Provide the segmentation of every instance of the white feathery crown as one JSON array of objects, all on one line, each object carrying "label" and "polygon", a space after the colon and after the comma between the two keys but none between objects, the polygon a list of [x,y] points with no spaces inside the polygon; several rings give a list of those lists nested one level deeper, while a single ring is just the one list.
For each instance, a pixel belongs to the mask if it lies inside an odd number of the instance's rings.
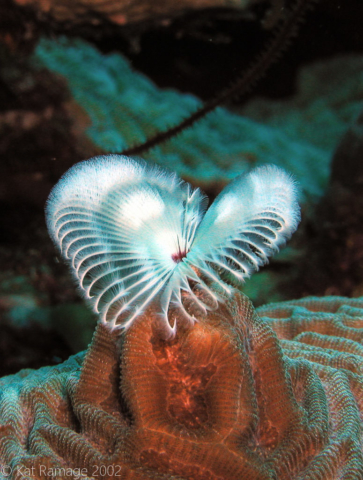
[{"label": "white feathery crown", "polygon": [[[169,303],[176,304],[192,322],[196,319],[189,315],[183,305],[181,291],[186,291],[204,312],[214,308],[222,298],[210,285],[215,282],[227,295],[232,292],[231,285],[238,285],[260,267],[295,231],[300,218],[296,186],[290,175],[274,165],[263,166],[235,178],[219,195],[207,211],[207,197],[166,169],[120,155],[107,155],[93,158],[75,165],[62,177],[49,196],[46,209],[47,224],[51,237],[69,264],[85,297],[100,316],[101,321],[110,324],[112,328],[127,328],[152,300],[157,301],[169,335],[175,332],[176,325],[170,326],[168,319]],[[210,300],[204,303],[191,286],[198,286]]]}]

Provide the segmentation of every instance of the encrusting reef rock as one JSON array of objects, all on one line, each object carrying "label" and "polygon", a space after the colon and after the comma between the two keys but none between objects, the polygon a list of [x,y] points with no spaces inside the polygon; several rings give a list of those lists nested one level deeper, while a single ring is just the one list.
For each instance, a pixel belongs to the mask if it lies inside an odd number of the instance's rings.
[{"label": "encrusting reef rock", "polygon": [[[300,182],[305,201],[315,199],[323,195],[328,181],[331,157],[339,139],[362,109],[359,99],[362,94],[363,58],[357,54],[346,58],[342,57],[307,66],[299,73],[297,94],[289,101],[256,100],[246,105],[238,115],[223,108],[219,108],[181,135],[146,152],[142,156],[174,171],[198,185],[207,188],[214,184],[223,185],[236,176],[254,166],[270,163],[277,165],[296,175]],[[118,152],[144,141],[158,131],[179,123],[202,105],[201,101],[192,95],[183,94],[171,89],[159,89],[148,78],[132,69],[127,59],[116,53],[103,55],[87,42],[60,37],[55,42],[44,38],[40,41],[32,57],[35,66],[44,68],[63,77],[67,81],[72,97],[89,116],[90,124],[86,132],[89,139],[104,152]]]},{"label": "encrusting reef rock", "polygon": [[[72,357],[60,366],[33,371],[27,370],[0,380],[0,466],[1,478],[26,479],[103,478],[179,480],[294,479],[361,479],[363,475],[362,431],[363,393],[363,299],[349,299],[340,297],[310,298],[268,305],[255,310],[245,296],[237,293],[190,329],[179,321],[177,334],[173,340],[163,340],[156,327],[156,310],[152,305],[121,337],[100,323],[88,351]],[[171,310],[170,317],[174,321],[176,313]]]}]

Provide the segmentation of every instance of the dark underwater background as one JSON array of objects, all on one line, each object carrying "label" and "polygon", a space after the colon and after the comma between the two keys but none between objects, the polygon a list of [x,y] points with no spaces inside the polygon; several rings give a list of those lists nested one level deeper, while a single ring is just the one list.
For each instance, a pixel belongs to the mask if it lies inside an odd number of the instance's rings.
[{"label": "dark underwater background", "polygon": [[[271,39],[274,10],[279,1],[211,2],[210,8],[197,9],[198,3],[181,11],[173,11],[173,1],[169,11],[160,15],[145,8],[135,20],[101,11],[44,9],[45,2],[7,0],[0,2],[0,376],[31,368],[60,363],[73,353],[85,349],[91,338],[96,319],[78,295],[76,285],[57,253],[47,233],[44,217],[44,206],[51,188],[68,168],[78,161],[99,154],[116,153],[144,141],[155,133],[178,123],[215,95],[257,59],[260,51]],[[202,188],[212,200],[231,179],[257,165],[273,162],[291,172],[301,187],[302,222],[294,237],[269,264],[247,281],[243,290],[256,305],[312,295],[363,296],[363,28],[363,1],[320,0],[305,17],[297,33],[262,79],[250,85],[248,96],[230,99],[192,127],[140,156],[168,167],[193,184]]]}]

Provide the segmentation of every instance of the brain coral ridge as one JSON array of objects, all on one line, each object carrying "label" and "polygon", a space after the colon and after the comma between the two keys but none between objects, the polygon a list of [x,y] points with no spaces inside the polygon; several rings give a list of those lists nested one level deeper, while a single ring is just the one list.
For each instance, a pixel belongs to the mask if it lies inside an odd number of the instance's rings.
[{"label": "brain coral ridge", "polygon": [[99,324],[87,353],[78,354],[59,366],[35,371],[27,370],[0,380],[0,476],[12,469],[11,479],[102,478],[180,480],[296,480],[363,479],[362,432],[363,392],[362,376],[363,356],[363,299],[328,298],[299,300],[264,306],[255,311],[246,297],[236,294],[189,329],[181,325],[173,339],[164,340],[157,328],[157,311],[153,305],[120,337],[105,324]]}]

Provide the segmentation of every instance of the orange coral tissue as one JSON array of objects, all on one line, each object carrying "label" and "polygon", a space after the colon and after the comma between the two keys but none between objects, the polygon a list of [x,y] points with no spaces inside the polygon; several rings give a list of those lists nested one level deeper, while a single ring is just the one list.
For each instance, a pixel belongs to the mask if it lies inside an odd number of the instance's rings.
[{"label": "orange coral tissue", "polygon": [[[336,299],[296,301],[261,308],[259,317],[246,297],[236,293],[214,312],[210,313],[191,328],[181,324],[174,338],[166,340],[159,335],[156,309],[151,306],[120,338],[108,325],[99,324],[85,358],[79,355],[56,367],[30,371],[0,380],[1,391],[0,414],[1,423],[0,466],[12,469],[15,478],[59,479],[70,478],[102,478],[183,480],[292,479],[363,479],[362,447],[361,442],[363,399],[362,370],[363,300]],[[330,336],[327,326],[333,324],[341,337]],[[23,477],[14,473],[30,468],[34,475]]]}]

